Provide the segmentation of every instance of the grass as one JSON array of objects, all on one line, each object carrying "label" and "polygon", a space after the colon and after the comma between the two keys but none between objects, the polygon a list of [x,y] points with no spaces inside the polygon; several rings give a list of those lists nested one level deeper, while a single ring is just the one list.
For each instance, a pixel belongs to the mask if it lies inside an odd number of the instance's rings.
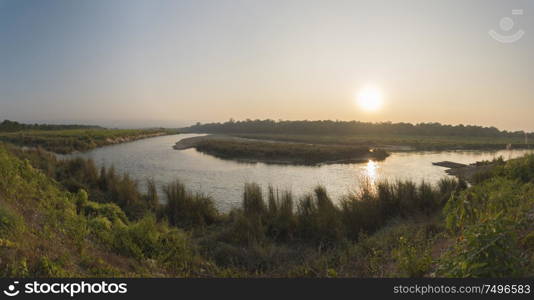
[{"label": "grass", "polygon": [[[148,181],[146,195],[138,191],[138,184],[126,175],[116,173],[112,167],[98,170],[91,161],[79,160],[56,161],[53,156],[41,150],[25,150],[0,144],[0,275],[7,277],[81,277],[92,276],[115,277],[133,276],[240,277],[501,277],[532,276],[534,272],[534,233],[532,211],[534,204],[534,154],[498,164],[471,186],[455,179],[445,179],[434,185],[404,181],[386,182],[365,186],[359,192],[347,195],[337,204],[323,187],[317,187],[307,195],[297,198],[290,192],[247,182],[243,188],[242,205],[226,214],[217,213],[209,197],[189,191],[182,183],[176,182],[164,187],[164,195],[159,196],[153,181]],[[158,203],[159,198],[167,198],[167,204]]]},{"label": "grass", "polygon": [[533,231],[532,224],[532,212],[534,205],[534,155],[528,155],[520,159],[516,159],[498,165],[490,172],[492,176],[485,176],[483,180],[463,192],[451,197],[444,209],[446,229],[459,241],[443,258],[440,272],[441,276],[466,277],[505,277],[532,276],[533,270],[533,248],[527,243],[522,242],[528,239]]},{"label": "grass", "polygon": [[333,162],[345,162],[364,161],[369,159],[382,160],[386,158],[389,154],[382,150],[378,149],[371,149],[367,147],[361,146],[325,145],[315,145],[299,143],[278,143],[255,141],[243,141],[216,139],[207,139],[197,142],[195,147],[198,151],[212,155],[220,158],[229,159],[235,159],[245,161],[256,161],[268,163],[295,164],[313,164]]},{"label": "grass", "polygon": [[396,135],[387,134],[379,135],[351,134],[338,135],[330,134],[257,134],[256,133],[246,134],[238,133],[234,134],[228,133],[232,135],[245,138],[276,141],[322,144],[332,145],[332,144],[356,146],[371,147],[407,146],[415,150],[447,150],[468,149],[473,150],[496,149],[506,149],[507,144],[511,144],[513,148],[534,148],[534,143],[525,145],[523,137],[485,137],[467,136],[463,137],[459,136],[438,136]]},{"label": "grass", "polygon": [[210,198],[198,193],[194,194],[186,190],[185,186],[180,181],[175,181],[175,182],[164,187],[164,191],[166,196],[167,202],[163,208],[163,214],[167,219],[171,225],[188,228],[203,227],[214,223],[218,217],[218,213],[215,208],[213,201]]},{"label": "grass", "polygon": [[13,132],[0,132],[0,141],[8,142],[20,146],[37,147],[41,147],[46,150],[62,154],[71,153],[77,151],[85,151],[106,145],[135,140],[152,136],[167,134],[170,131],[162,129],[148,129],[144,130],[138,129],[70,129],[68,130],[25,130]]},{"label": "grass", "polygon": [[[33,167],[28,161],[19,160],[0,147],[0,224],[1,249],[0,254],[0,275],[4,277],[24,277],[28,276],[49,277],[111,276],[187,275],[193,269],[194,253],[186,234],[175,228],[168,227],[165,223],[156,223],[155,218],[148,215],[138,221],[129,221],[120,208],[113,204],[99,204],[88,200],[87,195],[82,189],[77,195],[65,191],[53,180]],[[147,264],[147,259],[154,259],[155,265]]]},{"label": "grass", "polygon": [[424,182],[418,185],[409,181],[401,181],[393,183],[383,182],[378,184],[375,190],[365,186],[359,193],[346,196],[342,201],[340,206],[335,205],[325,189],[319,186],[312,193],[297,200],[288,191],[280,192],[270,187],[268,191],[268,200],[265,201],[262,191],[257,184],[245,184],[242,208],[231,213],[235,225],[231,227],[236,231],[233,240],[245,239],[240,242],[251,243],[267,239],[286,241],[290,240],[312,242],[320,246],[327,246],[345,240],[357,241],[360,235],[372,233],[383,227],[390,221],[396,218],[408,218],[418,215],[430,216],[441,209],[449,197],[454,193],[466,187],[454,179],[443,179],[438,186],[432,186]]}]

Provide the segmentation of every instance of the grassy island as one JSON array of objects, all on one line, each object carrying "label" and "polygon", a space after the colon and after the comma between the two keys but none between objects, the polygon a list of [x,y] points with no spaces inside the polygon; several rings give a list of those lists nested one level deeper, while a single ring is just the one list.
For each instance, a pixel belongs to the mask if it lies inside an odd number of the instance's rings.
[{"label": "grassy island", "polygon": [[381,149],[373,149],[363,146],[341,145],[310,144],[286,142],[275,142],[255,140],[215,135],[217,136],[204,136],[185,139],[179,142],[174,149],[194,148],[200,152],[212,155],[219,158],[236,160],[244,162],[260,162],[276,164],[292,164],[311,165],[325,163],[346,163],[366,161],[370,159],[377,160],[384,160],[389,154],[385,151]]}]

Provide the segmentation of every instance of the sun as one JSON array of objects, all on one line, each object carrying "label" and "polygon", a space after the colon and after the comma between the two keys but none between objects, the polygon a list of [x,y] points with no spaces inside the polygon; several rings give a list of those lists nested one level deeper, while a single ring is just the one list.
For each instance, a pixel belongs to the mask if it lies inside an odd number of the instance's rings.
[{"label": "sun", "polygon": [[357,95],[357,102],[361,109],[370,112],[378,111],[382,107],[383,103],[383,94],[379,88],[373,87],[364,87]]}]

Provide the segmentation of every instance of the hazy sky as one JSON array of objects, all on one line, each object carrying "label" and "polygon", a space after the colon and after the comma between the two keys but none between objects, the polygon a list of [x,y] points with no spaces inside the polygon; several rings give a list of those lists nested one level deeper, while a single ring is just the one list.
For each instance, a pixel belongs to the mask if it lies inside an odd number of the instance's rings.
[{"label": "hazy sky", "polygon": [[[217,0],[210,1],[148,0],[0,0],[0,118],[24,121],[80,121],[88,123],[117,124],[178,125],[195,121],[224,121],[230,118],[315,119],[460,123],[498,126],[503,129],[534,131],[534,1],[488,0],[293,1]],[[380,89],[385,96],[383,108],[375,112],[362,111],[355,103],[355,95],[362,88],[371,84]],[[514,43],[501,43],[488,35],[491,28],[502,35],[512,35],[522,29],[525,35]],[[523,15],[512,15],[512,9],[523,9]],[[514,21],[512,29],[510,22],[501,24],[505,16]]]}]

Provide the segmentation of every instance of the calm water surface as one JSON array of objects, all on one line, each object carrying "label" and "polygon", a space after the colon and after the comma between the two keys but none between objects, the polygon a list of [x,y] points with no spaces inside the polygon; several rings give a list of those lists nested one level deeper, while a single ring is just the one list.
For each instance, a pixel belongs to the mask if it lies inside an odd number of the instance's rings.
[{"label": "calm water surface", "polygon": [[87,152],[64,156],[69,157],[75,156],[93,159],[98,166],[114,166],[119,173],[127,172],[141,183],[141,189],[146,178],[153,178],[160,186],[179,178],[190,189],[201,192],[212,197],[220,210],[225,211],[240,205],[244,182],[256,182],[266,189],[269,184],[280,189],[290,189],[296,196],[311,192],[319,184],[325,186],[333,199],[338,199],[349,192],[356,191],[362,182],[366,180],[373,182],[384,180],[411,179],[417,182],[423,180],[433,183],[446,176],[445,168],[432,165],[432,162],[447,160],[463,163],[470,163],[482,160],[489,160],[501,155],[506,159],[517,157],[528,152],[524,150],[481,151],[395,152],[384,161],[353,164],[337,164],[317,166],[299,166],[271,165],[260,163],[249,164],[220,159],[198,152],[194,149],[182,150],[175,150],[171,148],[178,140],[199,135],[195,134],[183,134],[151,138],[128,143],[103,147]]}]

